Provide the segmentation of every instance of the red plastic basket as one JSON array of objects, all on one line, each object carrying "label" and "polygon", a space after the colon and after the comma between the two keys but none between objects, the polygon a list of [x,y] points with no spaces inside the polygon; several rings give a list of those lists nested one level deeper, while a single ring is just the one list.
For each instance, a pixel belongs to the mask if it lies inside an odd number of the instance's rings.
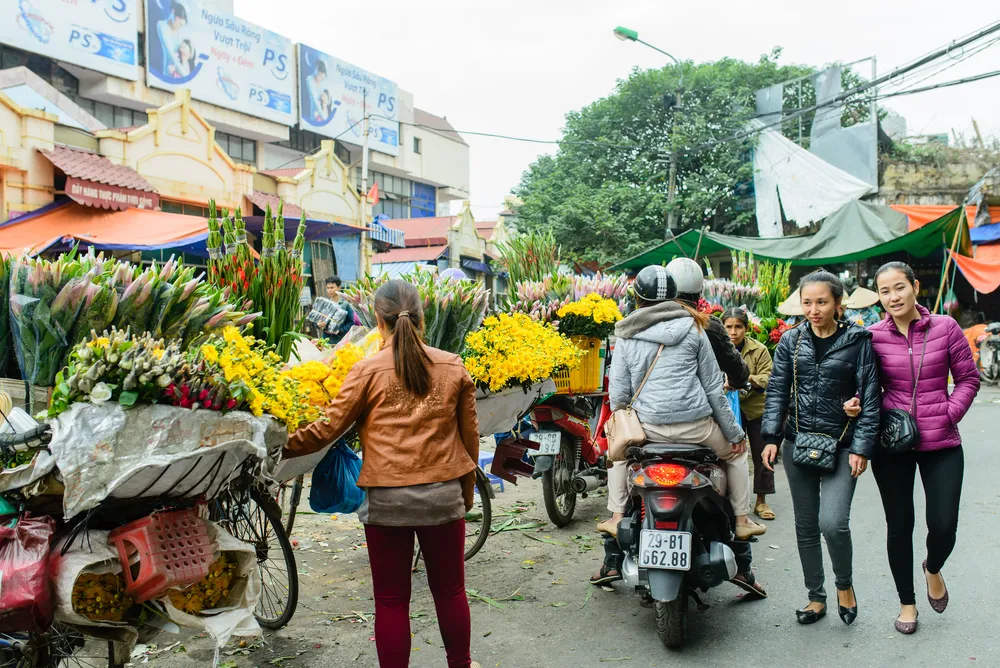
[{"label": "red plastic basket", "polygon": [[[109,543],[116,546],[122,567],[126,591],[139,603],[159,597],[170,588],[187,586],[201,580],[208,574],[216,549],[215,541],[209,536],[206,522],[198,517],[196,509],[156,513],[114,530],[109,535]],[[130,565],[130,556],[138,553],[138,565]]]}]

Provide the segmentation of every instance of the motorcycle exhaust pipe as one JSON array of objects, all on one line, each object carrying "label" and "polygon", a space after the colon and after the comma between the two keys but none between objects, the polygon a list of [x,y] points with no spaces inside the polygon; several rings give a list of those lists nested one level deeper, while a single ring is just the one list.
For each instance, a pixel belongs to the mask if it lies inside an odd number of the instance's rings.
[{"label": "motorcycle exhaust pipe", "polygon": [[574,493],[581,494],[590,492],[601,486],[601,480],[597,476],[587,475],[583,475],[574,477],[571,482],[571,488]]}]

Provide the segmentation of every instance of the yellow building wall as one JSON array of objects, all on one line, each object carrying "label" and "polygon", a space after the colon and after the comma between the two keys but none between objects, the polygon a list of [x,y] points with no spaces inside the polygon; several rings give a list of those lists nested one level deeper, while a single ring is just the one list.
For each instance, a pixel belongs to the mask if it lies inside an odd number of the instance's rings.
[{"label": "yellow building wall", "polygon": [[175,102],[150,112],[148,124],[125,133],[112,130],[97,133],[101,154],[113,162],[131,167],[146,179],[158,192],[161,198],[203,204],[214,199],[219,207],[244,210],[246,197],[252,193],[254,168],[235,163],[214,140],[215,130],[191,105],[189,91],[178,91]]},{"label": "yellow building wall", "polygon": [[54,198],[53,169],[50,162],[35,149],[51,149],[54,145],[55,116],[40,111],[22,108],[0,92],[0,220],[5,221],[13,214],[31,211],[52,202]]}]

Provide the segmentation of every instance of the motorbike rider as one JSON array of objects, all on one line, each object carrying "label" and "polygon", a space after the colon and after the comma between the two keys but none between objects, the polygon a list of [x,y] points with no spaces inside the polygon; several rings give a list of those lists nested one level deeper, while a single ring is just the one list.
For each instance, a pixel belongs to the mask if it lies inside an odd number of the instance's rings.
[{"label": "motorbike rider", "polygon": [[[747,591],[763,597],[767,594],[756,582],[751,567],[751,551],[746,540],[767,530],[748,519],[749,491],[745,436],[723,394],[723,377],[710,347],[707,332],[711,318],[673,300],[677,295],[676,282],[668,270],[656,265],[641,270],[635,282],[638,310],[620,323],[616,329],[620,350],[612,363],[611,408],[619,408],[626,403],[638,381],[635,375],[644,376],[650,363],[657,366],[635,405],[646,430],[654,439],[669,442],[703,443],[716,451],[730,478],[730,496],[737,519],[736,532],[739,539],[731,545],[737,560],[738,572],[733,582]],[[620,579],[620,549],[613,537],[617,532],[617,521],[611,527],[605,521],[600,528],[610,535],[605,541],[606,557],[601,570],[590,579],[593,584],[602,584]],[[609,509],[617,515],[624,513],[629,499],[628,483],[624,464],[616,463],[609,472]],[[644,397],[650,407],[642,406]]]},{"label": "motorbike rider", "polygon": [[[717,361],[722,371],[727,377],[729,387],[740,390],[748,383],[750,371],[742,356],[732,343],[723,322],[713,317],[705,328]],[[701,299],[704,282],[704,277],[701,264],[689,258],[676,258],[667,265],[667,270],[675,280],[678,294],[675,301],[690,306],[696,310]]]}]

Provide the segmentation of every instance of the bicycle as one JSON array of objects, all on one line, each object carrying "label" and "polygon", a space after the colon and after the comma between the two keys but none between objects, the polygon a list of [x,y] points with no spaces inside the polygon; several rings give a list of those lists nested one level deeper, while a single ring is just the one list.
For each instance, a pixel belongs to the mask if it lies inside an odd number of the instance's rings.
[{"label": "bicycle", "polygon": [[89,638],[71,626],[55,622],[45,633],[0,634],[0,668],[122,668],[129,659],[126,645],[114,641]]}]

